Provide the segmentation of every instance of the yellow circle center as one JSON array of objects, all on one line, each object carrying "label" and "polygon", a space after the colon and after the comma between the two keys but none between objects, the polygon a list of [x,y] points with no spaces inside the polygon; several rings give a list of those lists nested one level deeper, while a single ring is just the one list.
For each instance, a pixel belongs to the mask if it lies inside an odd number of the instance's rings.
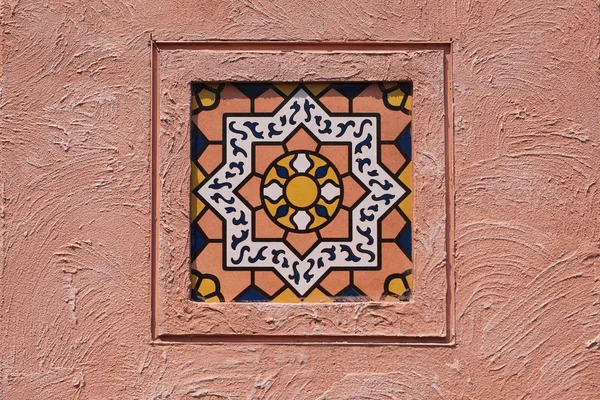
[{"label": "yellow circle center", "polygon": [[297,208],[304,208],[309,206],[314,203],[318,196],[318,188],[316,182],[308,176],[298,176],[291,179],[287,185],[285,194],[290,203]]}]

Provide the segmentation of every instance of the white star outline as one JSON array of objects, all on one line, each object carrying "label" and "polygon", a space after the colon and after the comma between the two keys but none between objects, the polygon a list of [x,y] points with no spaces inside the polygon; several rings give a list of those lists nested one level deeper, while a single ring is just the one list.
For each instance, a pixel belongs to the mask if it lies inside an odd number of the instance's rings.
[{"label": "white star outline", "polygon": [[[332,268],[351,269],[379,269],[379,244],[378,220],[397,204],[406,191],[389,173],[378,164],[378,114],[364,114],[344,116],[331,115],[301,87],[272,115],[248,114],[224,115],[225,161],[200,188],[198,194],[225,220],[224,253],[223,268],[248,270],[257,269],[274,269],[298,295],[303,296]],[[252,241],[253,216],[249,207],[234,192],[252,172],[252,149],[254,143],[282,143],[300,127],[304,127],[322,143],[338,144],[349,143],[352,153],[350,171],[370,191],[352,210],[351,241],[322,240],[301,260],[283,241],[257,242]],[[231,168],[232,164],[240,165],[244,163],[242,168]]]}]

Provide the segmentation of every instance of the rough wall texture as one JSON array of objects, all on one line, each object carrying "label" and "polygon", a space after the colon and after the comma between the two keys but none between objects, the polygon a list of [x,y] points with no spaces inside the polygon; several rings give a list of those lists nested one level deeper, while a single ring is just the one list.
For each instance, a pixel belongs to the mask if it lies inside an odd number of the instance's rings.
[{"label": "rough wall texture", "polygon": [[[480,1],[285,1],[281,0],[203,1],[73,1],[3,0],[0,117],[0,397],[8,399],[51,398],[137,398],[144,399],[295,398],[299,399],[496,398],[598,398],[600,361],[600,177],[599,67],[599,6],[592,0]],[[163,40],[240,39],[335,41],[453,41],[456,211],[456,347],[227,344],[223,345],[150,345],[150,151],[149,128],[150,78],[149,33]]]},{"label": "rough wall texture", "polygon": [[[288,342],[291,336],[355,336],[349,339],[364,341],[364,336],[446,336],[447,281],[446,258],[446,214],[444,99],[444,50],[368,52],[369,46],[364,46],[361,52],[290,51],[271,51],[248,51],[248,43],[244,43],[245,51],[196,49],[169,50],[167,44],[156,43],[161,75],[154,78],[160,85],[160,121],[160,137],[157,141],[157,186],[160,190],[160,199],[157,203],[157,244],[156,332],[160,335],[187,335],[193,333],[207,335],[255,335],[284,336]],[[419,273],[415,274],[414,286],[419,288],[410,302],[382,303],[338,302],[327,304],[312,304],[309,310],[296,304],[222,303],[205,303],[201,305],[189,302],[189,259],[190,131],[189,109],[190,81],[301,81],[308,78],[371,81],[383,78],[390,81],[405,81],[411,78],[415,89],[412,101],[420,106],[413,110],[411,133],[415,167],[413,171],[415,204],[412,217],[415,235],[412,261]]]}]

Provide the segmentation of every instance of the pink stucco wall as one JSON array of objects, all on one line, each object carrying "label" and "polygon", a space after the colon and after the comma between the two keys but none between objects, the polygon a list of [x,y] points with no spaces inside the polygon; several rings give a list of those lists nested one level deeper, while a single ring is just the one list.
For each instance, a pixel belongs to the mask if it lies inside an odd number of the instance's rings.
[{"label": "pink stucco wall", "polygon": [[[512,398],[598,398],[600,361],[600,160],[598,3],[590,0],[481,1],[282,1],[278,0],[212,1],[64,1],[2,0],[0,135],[0,397],[8,399],[59,398],[222,399],[456,398],[473,399]],[[159,40],[232,40],[452,42],[454,126],[454,299],[456,346],[226,343],[153,343],[151,334],[150,245],[151,240],[150,35]]]}]

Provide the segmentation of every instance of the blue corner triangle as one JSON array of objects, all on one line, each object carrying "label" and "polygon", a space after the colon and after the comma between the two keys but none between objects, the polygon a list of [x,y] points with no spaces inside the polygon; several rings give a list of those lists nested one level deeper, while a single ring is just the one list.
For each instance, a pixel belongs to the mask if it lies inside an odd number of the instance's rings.
[{"label": "blue corner triangle", "polygon": [[337,294],[334,297],[334,302],[362,301],[369,297],[367,296],[356,287],[351,285],[343,289]]},{"label": "blue corner triangle", "polygon": [[191,85],[192,93],[193,97],[194,96],[200,93],[205,86],[204,84],[200,84],[196,83]]},{"label": "blue corner triangle", "polygon": [[398,85],[399,89],[404,93],[408,95],[412,95],[412,84],[407,82],[400,82]]},{"label": "blue corner triangle", "polygon": [[332,85],[334,89],[344,96],[348,98],[354,98],[367,88],[371,84],[367,83],[337,83]]},{"label": "blue corner triangle", "polygon": [[265,83],[234,83],[233,85],[246,96],[252,99],[256,98],[271,88],[271,84]]},{"label": "blue corner triangle", "polygon": [[207,147],[208,143],[207,139],[197,126],[193,122],[191,125],[191,157],[192,161],[197,161],[201,154],[203,150]]},{"label": "blue corner triangle", "polygon": [[203,300],[198,294],[196,291],[192,290],[191,291],[191,300],[197,302],[202,302]]},{"label": "blue corner triangle", "polygon": [[269,299],[265,293],[256,286],[250,286],[247,288],[234,299],[234,301],[241,302],[262,302],[269,301]]},{"label": "blue corner triangle", "polygon": [[402,153],[406,157],[408,157],[407,160],[410,160],[412,153],[411,129],[411,124],[409,123],[402,133],[398,136],[395,142],[396,146]]},{"label": "blue corner triangle", "polygon": [[190,235],[190,239],[191,245],[190,247],[191,251],[191,261],[193,262],[207,244],[208,240],[206,236],[202,230],[198,227],[196,223],[192,223]]},{"label": "blue corner triangle", "polygon": [[411,223],[407,223],[407,225],[401,233],[396,240],[396,243],[399,247],[412,262],[412,230]]}]

